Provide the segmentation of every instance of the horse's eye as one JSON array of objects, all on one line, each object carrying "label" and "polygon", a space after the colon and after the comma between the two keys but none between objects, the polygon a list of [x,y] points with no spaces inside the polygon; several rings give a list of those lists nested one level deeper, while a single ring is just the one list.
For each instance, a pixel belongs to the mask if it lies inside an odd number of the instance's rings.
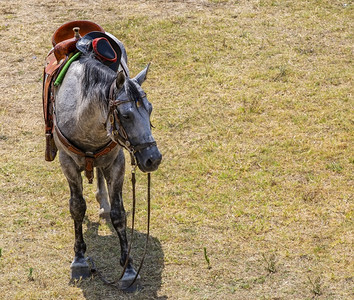
[{"label": "horse's eye", "polygon": [[123,119],[128,121],[128,120],[132,119],[131,118],[129,114],[126,114],[122,115],[122,117]]}]

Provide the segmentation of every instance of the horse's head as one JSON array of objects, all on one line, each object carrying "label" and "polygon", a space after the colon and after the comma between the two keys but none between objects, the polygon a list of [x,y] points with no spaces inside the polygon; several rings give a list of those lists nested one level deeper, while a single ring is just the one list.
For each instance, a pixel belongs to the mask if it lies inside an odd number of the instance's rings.
[{"label": "horse's head", "polygon": [[152,105],[148,100],[146,95],[141,86],[144,81],[145,81],[149,66],[148,66],[135,77],[131,79],[124,76],[123,72],[118,73],[114,95],[110,95],[112,99],[110,105],[110,113],[107,122],[107,130],[111,138],[126,148],[132,154],[134,153],[139,169],[144,172],[151,172],[157,169],[162,159],[162,156],[151,133],[151,128],[150,117],[152,110]]}]

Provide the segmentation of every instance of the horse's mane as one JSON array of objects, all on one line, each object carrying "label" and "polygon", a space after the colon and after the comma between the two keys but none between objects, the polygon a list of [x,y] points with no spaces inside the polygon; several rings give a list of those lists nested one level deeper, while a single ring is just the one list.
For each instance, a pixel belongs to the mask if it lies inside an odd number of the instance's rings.
[{"label": "horse's mane", "polygon": [[82,78],[82,94],[84,98],[98,98],[99,101],[106,102],[108,98],[109,90],[112,83],[115,79],[117,75],[113,70],[106,66],[96,59],[95,60],[94,56],[91,54],[83,56],[80,60],[80,62],[84,67],[84,75]]},{"label": "horse's mane", "polygon": [[[83,55],[79,62],[84,65],[84,75],[82,79],[82,94],[85,99],[96,99],[103,104],[107,104],[107,100],[109,96],[109,92],[111,85],[118,75],[112,70],[108,67],[103,64],[95,58],[93,54]],[[141,100],[141,96],[139,91],[134,81],[127,77],[124,85],[126,94],[127,94],[128,98],[133,100],[136,102]]]}]

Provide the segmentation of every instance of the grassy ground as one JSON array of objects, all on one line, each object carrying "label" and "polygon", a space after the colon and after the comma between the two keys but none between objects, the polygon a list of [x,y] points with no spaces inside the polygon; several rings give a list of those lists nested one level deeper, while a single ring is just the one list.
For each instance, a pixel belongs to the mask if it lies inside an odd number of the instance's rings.
[{"label": "grassy ground", "polygon": [[[353,1],[220,0],[188,1],[38,1],[0,0],[1,77],[0,116],[0,299],[349,299],[353,298],[353,172],[354,168],[353,121]],[[51,34],[63,23],[75,19],[91,19],[123,41],[127,49],[131,73],[135,74],[151,61],[151,71],[145,89],[155,109],[153,115],[154,133],[164,157],[162,166],[153,176],[152,240],[142,273],[144,290],[134,295],[126,295],[103,285],[97,278],[69,286],[69,266],[73,256],[73,227],[68,208],[68,187],[57,162],[44,162],[44,142],[41,99],[41,84],[43,60],[50,47]],[[110,278],[118,277],[118,242],[109,225],[99,221],[94,187],[85,184],[85,195],[89,206],[84,228],[89,254],[95,258],[97,266]],[[139,174],[137,229],[138,240],[133,254],[138,262],[145,239],[145,178]],[[129,173],[125,189],[126,209],[130,211]]]}]

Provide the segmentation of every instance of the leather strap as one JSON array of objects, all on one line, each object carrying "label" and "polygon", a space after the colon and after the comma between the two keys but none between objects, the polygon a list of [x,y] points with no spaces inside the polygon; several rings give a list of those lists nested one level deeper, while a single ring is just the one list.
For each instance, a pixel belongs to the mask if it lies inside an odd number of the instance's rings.
[{"label": "leather strap", "polygon": [[111,85],[109,93],[109,111],[106,122],[110,122],[113,129],[113,135],[115,140],[130,153],[133,162],[135,153],[152,146],[156,146],[156,141],[140,144],[134,145],[131,143],[122,123],[121,122],[118,115],[117,108],[118,106],[128,102],[132,102],[136,100],[121,100],[115,98],[116,85],[115,80]]},{"label": "leather strap", "polygon": [[85,158],[85,175],[88,179],[89,183],[92,184],[93,182],[94,174],[93,170],[94,166],[94,162],[97,158],[106,154],[113,150],[116,146],[118,144],[114,141],[111,141],[102,148],[95,152],[86,152],[73,145],[62,133],[56,123],[55,114],[54,115],[54,129],[61,143],[71,152],[75,154]]},{"label": "leather strap", "polygon": [[53,123],[52,119],[54,98],[54,90],[52,84],[61,67],[63,66],[67,59],[62,60],[58,63],[52,50],[46,58],[46,65],[44,69],[43,76],[43,109],[45,124],[45,130],[47,134],[52,132]]}]

